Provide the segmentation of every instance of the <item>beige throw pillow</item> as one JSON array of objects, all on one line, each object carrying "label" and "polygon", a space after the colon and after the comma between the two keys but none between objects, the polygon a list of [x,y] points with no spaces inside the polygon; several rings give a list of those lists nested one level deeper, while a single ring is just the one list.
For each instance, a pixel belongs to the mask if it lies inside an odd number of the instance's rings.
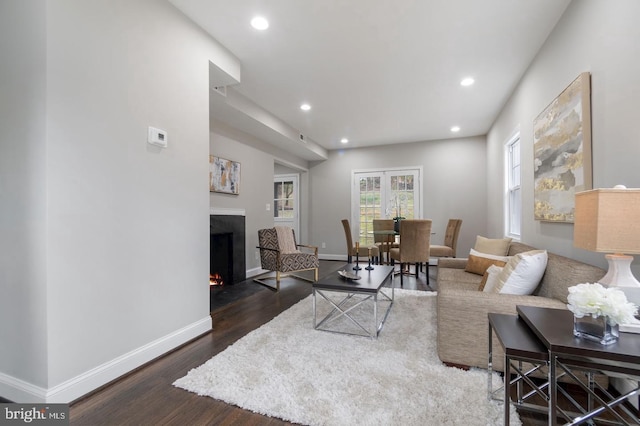
[{"label": "beige throw pillow", "polygon": [[492,258],[470,254],[468,258],[466,266],[464,271],[476,274],[481,275],[485,274],[485,271],[492,265],[504,266],[506,263],[506,261]]},{"label": "beige throw pillow", "polygon": [[501,256],[505,256],[508,254],[509,248],[512,238],[492,239],[486,238],[481,236],[477,236],[475,245],[474,249],[479,252]]},{"label": "beige throw pillow", "polygon": [[492,292],[497,293],[523,295],[527,295],[532,294],[537,287],[545,271],[548,258],[546,250],[533,250],[526,252],[520,253],[512,257],[497,277],[497,282]]}]

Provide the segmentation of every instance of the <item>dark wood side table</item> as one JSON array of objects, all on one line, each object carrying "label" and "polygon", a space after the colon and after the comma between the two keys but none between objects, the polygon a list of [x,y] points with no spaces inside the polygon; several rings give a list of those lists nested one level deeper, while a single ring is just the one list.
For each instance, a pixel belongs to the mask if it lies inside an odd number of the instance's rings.
[{"label": "dark wood side table", "polygon": [[[510,421],[510,404],[511,386],[515,384],[517,388],[517,397],[513,404],[518,408],[547,413],[548,405],[541,406],[527,401],[537,394],[548,404],[548,381],[540,386],[529,377],[538,370],[548,374],[548,351],[542,343],[532,332],[525,322],[515,315],[488,313],[489,327],[488,393],[491,399],[500,389],[493,391],[492,386],[492,375],[493,359],[492,334],[495,333],[505,353],[504,366],[504,392],[502,400],[504,401],[504,424],[508,425]],[[527,383],[533,389],[524,395],[523,391],[523,383]],[[523,367],[523,361],[533,365],[529,370],[525,371]],[[516,373],[514,379],[509,378],[511,369]]]},{"label": "dark wood side table", "polygon": [[[549,377],[554,379],[550,381],[549,396],[549,425],[556,425],[559,417],[563,417],[571,425],[583,423],[595,418],[606,412],[610,414],[618,424],[640,424],[640,419],[621,403],[629,398],[640,394],[638,383],[640,379],[640,335],[623,332],[617,342],[607,346],[573,336],[573,315],[569,310],[521,306],[517,306],[518,315],[547,349],[549,356]],[[587,408],[580,408],[581,412],[575,419],[566,411],[558,407],[558,391],[557,372],[561,372],[587,392],[588,398]],[[631,379],[637,383],[634,389],[618,397],[614,397],[592,380],[594,374],[607,372]],[[588,385],[584,384],[578,377],[579,372],[588,373]],[[625,415],[624,417],[613,408],[618,407]]]}]

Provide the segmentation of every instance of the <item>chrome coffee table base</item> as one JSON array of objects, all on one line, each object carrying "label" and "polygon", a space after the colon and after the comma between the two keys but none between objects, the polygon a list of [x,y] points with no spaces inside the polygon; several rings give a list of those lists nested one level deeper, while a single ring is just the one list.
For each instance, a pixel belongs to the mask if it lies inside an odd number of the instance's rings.
[{"label": "chrome coffee table base", "polygon": [[[313,305],[314,329],[342,334],[348,334],[373,338],[377,338],[384,325],[393,304],[394,296],[394,286],[390,288],[390,295],[384,293],[382,290],[375,294],[371,295],[348,292],[346,296],[339,301],[333,301],[328,293],[335,293],[340,291],[334,290],[313,290]],[[366,302],[371,302],[372,308],[369,327],[364,323],[366,319],[356,319],[352,314],[356,308],[366,305]],[[333,308],[323,319],[318,322],[317,310],[318,296],[323,300],[329,303]],[[347,331],[336,328],[332,328],[331,324],[341,317],[346,318],[353,326],[354,331]],[[382,317],[379,322],[379,302],[387,305]]]},{"label": "chrome coffee table base", "polygon": [[[390,312],[394,299],[393,266],[377,265],[371,270],[362,270],[358,272],[360,279],[354,280],[348,280],[340,276],[338,272],[330,274],[313,283],[313,319],[314,329],[330,332],[368,337],[374,339],[378,337]],[[345,270],[350,271],[352,265],[346,264]],[[318,315],[325,315],[319,320]],[[329,312],[324,314],[328,306]],[[320,307],[324,313],[318,312]]]}]

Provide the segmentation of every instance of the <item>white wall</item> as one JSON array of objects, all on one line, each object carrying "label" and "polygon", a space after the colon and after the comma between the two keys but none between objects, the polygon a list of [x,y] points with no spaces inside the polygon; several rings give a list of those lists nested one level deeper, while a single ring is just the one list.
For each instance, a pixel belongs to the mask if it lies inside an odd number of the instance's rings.
[{"label": "white wall", "polygon": [[[12,87],[11,99],[19,98],[15,115],[7,132],[3,123],[2,158],[16,157],[9,168],[2,167],[2,181],[16,184],[8,210],[11,217],[3,221],[20,233],[10,247],[2,237],[3,252],[13,248],[19,261],[5,272],[13,299],[2,297],[1,329],[11,340],[0,349],[0,395],[17,401],[36,400],[68,402],[209,329],[208,246],[209,62],[236,63],[237,58],[220,58],[225,50],[166,1],[60,0],[45,2],[2,2],[3,31],[7,20],[10,38],[3,37],[2,52],[20,59],[0,80]],[[163,150],[146,143],[148,125],[167,130],[169,147]],[[24,5],[22,10],[5,10],[7,3]],[[18,53],[5,40],[16,41],[20,41]],[[19,11],[25,22],[13,23]]]},{"label": "white wall", "polygon": [[46,222],[46,191],[45,98],[46,80],[45,69],[46,17],[42,2],[2,1],[0,5],[0,54],[2,58],[0,69],[0,343],[0,395],[8,395],[6,383],[11,382],[20,385],[44,387],[47,383],[47,333],[46,321],[47,271],[45,246],[47,229]]},{"label": "white wall", "polygon": [[432,236],[434,243],[442,243],[448,218],[462,218],[463,222],[458,243],[458,256],[466,255],[474,244],[476,235],[486,235],[486,152],[485,137],[468,138],[414,143],[331,151],[327,161],[313,164],[310,170],[311,206],[311,228],[310,243],[319,246],[324,242],[327,248],[320,250],[321,254],[333,256],[341,255],[346,256],[346,245],[341,219],[351,219],[351,172],[355,170],[412,166],[422,166],[424,174],[423,181],[423,216],[433,220],[432,226],[437,235]]},{"label": "white wall", "polygon": [[[503,145],[514,128],[521,126],[522,162],[523,219],[522,237],[524,242],[605,268],[607,265],[603,255],[573,248],[573,224],[539,222],[533,219],[533,120],[556,96],[582,72],[587,71],[591,73],[593,188],[613,186],[620,183],[632,187],[640,187],[640,175],[637,171],[640,154],[640,129],[637,125],[640,108],[640,58],[637,42],[640,38],[640,28],[636,19],[640,14],[640,3],[635,0],[614,0],[609,2],[573,1],[529,68],[488,134],[488,170],[499,170],[502,166]],[[487,180],[489,232],[495,234],[503,233],[504,221],[502,211],[503,175],[490,173]],[[640,275],[640,266],[636,260],[634,264],[635,275]]]}]

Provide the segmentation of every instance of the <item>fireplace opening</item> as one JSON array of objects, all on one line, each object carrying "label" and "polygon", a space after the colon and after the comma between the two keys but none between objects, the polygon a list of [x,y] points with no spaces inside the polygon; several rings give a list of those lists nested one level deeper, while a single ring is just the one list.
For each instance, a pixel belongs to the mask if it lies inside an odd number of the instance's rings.
[{"label": "fireplace opening", "polygon": [[226,233],[222,233],[210,234],[210,287],[215,287],[234,284],[233,267],[233,233],[230,232]]},{"label": "fireplace opening", "polygon": [[[245,239],[245,216],[235,215],[210,215],[210,275],[217,273],[223,278],[224,285],[231,284],[235,284],[246,280]],[[212,268],[216,266],[215,270]]]}]

